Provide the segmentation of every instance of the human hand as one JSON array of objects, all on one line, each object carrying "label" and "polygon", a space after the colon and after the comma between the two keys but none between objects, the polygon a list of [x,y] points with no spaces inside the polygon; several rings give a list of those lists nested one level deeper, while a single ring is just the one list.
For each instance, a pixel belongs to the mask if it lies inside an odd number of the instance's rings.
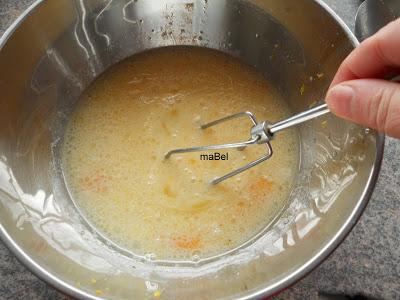
[{"label": "human hand", "polygon": [[385,133],[390,136],[400,138],[400,83],[383,79],[390,74],[395,74],[400,75],[400,18],[385,27],[373,36],[366,40],[349,55],[340,66],[338,71],[332,82],[331,86],[326,97],[326,101],[331,111],[338,116]]}]

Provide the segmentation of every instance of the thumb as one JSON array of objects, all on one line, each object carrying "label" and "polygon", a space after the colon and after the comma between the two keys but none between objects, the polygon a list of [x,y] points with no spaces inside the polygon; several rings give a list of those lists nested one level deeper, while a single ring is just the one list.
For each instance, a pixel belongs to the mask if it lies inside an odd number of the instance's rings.
[{"label": "thumb", "polygon": [[332,87],[328,92],[326,99],[328,106],[332,112],[341,117],[362,125],[370,127],[394,137],[400,138],[400,84],[383,80],[367,79],[360,79],[358,80],[346,81]]}]

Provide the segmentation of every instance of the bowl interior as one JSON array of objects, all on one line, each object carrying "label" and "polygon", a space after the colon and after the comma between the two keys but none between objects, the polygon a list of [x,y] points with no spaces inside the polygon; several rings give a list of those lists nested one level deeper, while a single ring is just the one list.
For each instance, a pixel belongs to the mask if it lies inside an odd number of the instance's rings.
[{"label": "bowl interior", "polygon": [[252,244],[219,259],[196,264],[166,264],[136,258],[118,249],[89,226],[74,205],[65,187],[59,157],[63,134],[71,112],[83,90],[104,70],[131,55],[153,48],[178,45],[206,47],[219,50],[240,58],[259,69],[287,101],[293,113],[306,109],[323,96],[339,64],[354,47],[355,42],[346,29],[316,1],[217,0],[103,1],[98,0],[82,1],[38,1],[35,8],[4,38],[0,56],[0,83],[2,90],[0,120],[0,227],[3,239],[30,268],[55,286],[75,296],[118,298],[125,299],[134,295],[138,298],[158,297],[158,290],[165,299],[246,297],[273,293],[297,279],[330,252],[351,228],[365,205],[375,179],[383,140],[376,133],[330,116],[299,126],[301,157],[298,175],[285,211],[269,230]]}]

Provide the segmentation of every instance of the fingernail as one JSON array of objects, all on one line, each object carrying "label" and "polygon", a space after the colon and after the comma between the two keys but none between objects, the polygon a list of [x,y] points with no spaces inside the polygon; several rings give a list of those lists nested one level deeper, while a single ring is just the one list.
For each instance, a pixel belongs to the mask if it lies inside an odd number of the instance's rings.
[{"label": "fingernail", "polygon": [[355,92],[351,86],[345,85],[337,85],[331,89],[328,93],[326,99],[331,110],[338,115],[344,117],[352,117],[352,111],[353,103],[355,100]]}]

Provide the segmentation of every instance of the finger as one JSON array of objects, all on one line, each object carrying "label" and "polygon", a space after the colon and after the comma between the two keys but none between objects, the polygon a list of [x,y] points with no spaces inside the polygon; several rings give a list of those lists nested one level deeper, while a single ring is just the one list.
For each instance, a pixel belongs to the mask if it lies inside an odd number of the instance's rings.
[{"label": "finger", "polygon": [[346,58],[340,67],[333,81],[331,86],[341,82],[351,80],[363,78],[382,78],[392,71],[400,69],[400,19],[397,19],[382,29],[376,34],[362,43]]},{"label": "finger", "polygon": [[373,79],[361,79],[343,82],[331,88],[326,97],[326,101],[331,111],[341,117],[369,127],[374,128],[391,136],[400,138],[400,84],[383,80]]}]

